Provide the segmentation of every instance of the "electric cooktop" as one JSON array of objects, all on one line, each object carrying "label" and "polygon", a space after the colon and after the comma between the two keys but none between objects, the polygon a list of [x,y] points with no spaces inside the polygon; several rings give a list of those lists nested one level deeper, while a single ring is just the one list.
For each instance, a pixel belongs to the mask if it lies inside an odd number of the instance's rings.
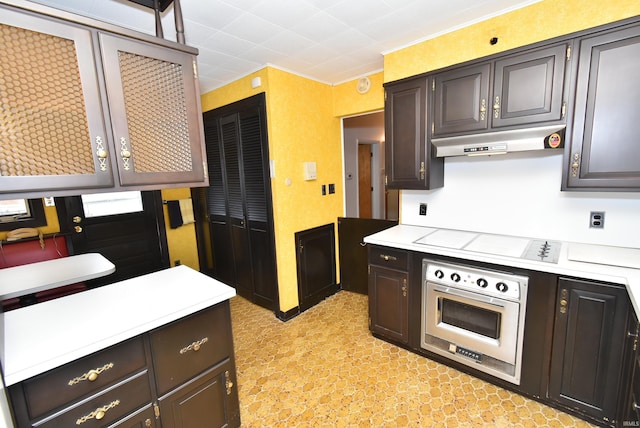
[{"label": "electric cooktop", "polygon": [[558,263],[562,242],[548,240],[534,239],[504,235],[484,234],[473,232],[440,229],[432,232],[413,242],[419,244],[437,246],[475,252],[553,263]]}]

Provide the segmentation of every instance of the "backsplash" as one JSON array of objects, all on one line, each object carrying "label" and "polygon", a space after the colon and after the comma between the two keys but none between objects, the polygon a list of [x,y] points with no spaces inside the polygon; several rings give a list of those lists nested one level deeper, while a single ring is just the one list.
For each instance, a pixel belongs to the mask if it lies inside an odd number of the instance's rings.
[{"label": "backsplash", "polygon": [[[446,158],[445,163],[445,184],[443,188],[429,191],[405,190],[401,192],[401,223],[405,224],[465,230],[547,239],[639,248],[640,244],[640,193],[598,192],[560,192],[563,158],[561,153],[523,152],[491,156]],[[589,227],[590,211],[605,211],[604,229],[593,229]],[[422,202],[427,204],[427,216],[419,216],[419,206]]]}]

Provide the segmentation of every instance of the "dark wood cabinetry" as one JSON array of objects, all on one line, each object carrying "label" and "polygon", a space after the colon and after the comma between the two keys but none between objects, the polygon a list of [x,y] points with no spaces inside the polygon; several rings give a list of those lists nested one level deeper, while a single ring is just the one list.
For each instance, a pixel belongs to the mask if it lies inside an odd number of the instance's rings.
[{"label": "dark wood cabinetry", "polygon": [[640,157],[638,153],[640,146],[640,123],[637,113],[640,107],[640,24],[630,26],[580,39],[578,43],[579,50],[575,104],[570,147],[565,152],[565,165],[562,190],[604,191],[608,190],[635,191],[640,190]]},{"label": "dark wood cabinetry", "polygon": [[0,151],[3,162],[0,181],[3,191],[11,197],[41,196],[43,191],[51,195],[72,195],[96,189],[140,190],[176,186],[186,187],[206,184],[202,130],[195,50],[187,47],[175,49],[152,38],[135,38],[124,30],[120,35],[91,25],[95,22],[84,19],[77,23],[50,16],[33,14],[6,6],[0,6],[0,18],[2,57],[12,59],[1,63],[0,71],[7,100],[0,109],[0,136],[3,142]]},{"label": "dark wood cabinetry", "polygon": [[273,217],[267,131],[265,94],[263,93],[204,113],[205,138],[209,171],[209,187],[192,190],[198,218],[197,224],[200,264],[204,272],[236,288],[238,294],[257,304],[272,310],[278,310],[278,294]]},{"label": "dark wood cabinetry", "polygon": [[[369,246],[369,322],[371,331],[393,341],[405,344],[409,344],[409,283],[410,279],[409,270],[410,257],[408,252],[387,247]],[[413,300],[420,296],[411,296]]]},{"label": "dark wood cabinetry", "polygon": [[240,419],[229,302],[225,301],[214,306],[139,336],[14,385],[8,388],[18,428],[35,426],[56,428],[66,426],[101,427],[105,426],[126,428],[143,427],[236,427],[240,425]]},{"label": "dark wood cabinetry", "polygon": [[426,91],[427,79],[422,77],[385,86],[385,133],[386,137],[385,150],[386,187],[393,189],[432,189],[442,187],[444,183],[444,159],[435,157],[431,145],[426,140],[427,102],[427,96]]},{"label": "dark wood cabinetry", "polygon": [[640,426],[640,353],[638,347],[640,328],[637,316],[632,310],[631,312],[628,327],[628,335],[631,339],[631,343],[629,347],[629,367],[628,369],[631,374],[629,383],[625,392],[624,403],[622,410],[622,424],[628,426]]},{"label": "dark wood cabinetry", "polygon": [[565,115],[565,74],[568,43],[563,43],[558,45],[511,55],[496,60],[449,70],[434,75],[431,79],[431,87],[433,95],[432,136],[437,137],[472,132],[483,132],[491,129],[495,130],[510,126],[521,126],[544,122],[549,124],[562,123]]},{"label": "dark wood cabinetry", "polygon": [[614,424],[618,413],[619,391],[623,384],[623,375],[622,371],[627,336],[626,329],[629,306],[628,296],[624,287],[617,285],[598,283],[583,280],[560,278],[557,297],[548,397],[553,401],[606,424]]}]

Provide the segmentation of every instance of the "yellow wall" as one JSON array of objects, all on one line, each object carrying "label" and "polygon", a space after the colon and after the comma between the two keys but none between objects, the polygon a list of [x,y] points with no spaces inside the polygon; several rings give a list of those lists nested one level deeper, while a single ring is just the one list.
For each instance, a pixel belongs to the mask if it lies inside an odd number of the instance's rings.
[{"label": "yellow wall", "polygon": [[384,77],[383,71],[368,76],[371,82],[370,90],[364,94],[358,93],[356,89],[356,83],[358,79],[346,82],[333,87],[333,96],[334,102],[333,113],[335,117],[345,117],[374,111],[378,111],[384,108],[384,91],[382,86]]},{"label": "yellow wall", "polygon": [[[163,208],[165,219],[165,225],[167,237],[170,265],[174,266],[176,260],[180,260],[181,264],[186,265],[196,270],[199,270],[199,263],[196,240],[195,229],[195,224],[185,224],[175,229],[170,228],[168,213],[168,209],[165,204]],[[189,188],[182,188],[180,189],[166,189],[161,191],[163,200],[178,200],[191,198],[191,193]]]},{"label": "yellow wall", "polygon": [[[545,0],[535,4],[403,49],[384,56],[384,81],[388,82],[419,74],[469,60],[589,28],[640,14],[640,0],[613,0],[605,2],[577,0]],[[488,41],[494,36],[500,40],[493,47]]]}]

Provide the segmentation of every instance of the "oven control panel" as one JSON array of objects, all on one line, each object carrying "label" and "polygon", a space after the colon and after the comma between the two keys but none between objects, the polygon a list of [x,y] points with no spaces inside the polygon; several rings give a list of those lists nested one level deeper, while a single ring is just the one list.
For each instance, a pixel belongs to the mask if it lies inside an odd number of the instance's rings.
[{"label": "oven control panel", "polygon": [[514,300],[520,300],[524,291],[523,287],[527,287],[528,281],[527,277],[495,271],[460,265],[429,261],[425,260],[426,267],[425,274],[425,280],[442,285],[451,286],[471,292],[492,296]]}]

